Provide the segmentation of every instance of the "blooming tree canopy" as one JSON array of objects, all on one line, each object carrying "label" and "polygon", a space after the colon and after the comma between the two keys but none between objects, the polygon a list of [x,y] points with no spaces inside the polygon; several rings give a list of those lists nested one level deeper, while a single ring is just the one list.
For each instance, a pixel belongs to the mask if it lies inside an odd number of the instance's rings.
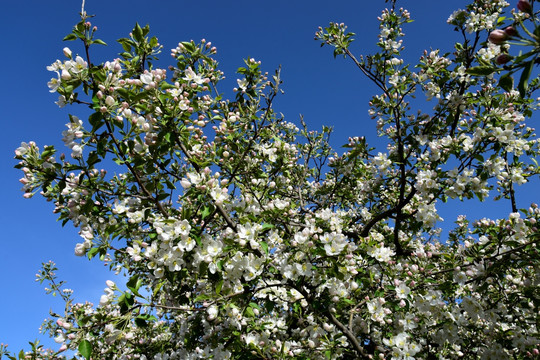
[{"label": "blooming tree canopy", "polygon": [[[540,49],[540,27],[531,2],[520,0],[513,10],[505,0],[478,0],[451,15],[447,22],[463,36],[450,54],[427,50],[416,64],[406,64],[400,55],[405,45],[403,30],[411,15],[391,1],[381,15],[377,54],[357,56],[348,48],[354,37],[343,24],[332,23],[316,32],[316,40],[334,49],[334,55],[347,57],[381,91],[371,98],[369,115],[388,145],[385,152],[374,151],[363,136],[351,137],[340,154],[329,146],[327,126],[317,132],[285,120],[272,106],[281,82],[279,70],[272,76],[262,71],[260,62],[249,58],[239,70],[235,98],[227,101],[216,89],[223,76],[212,56],[217,50],[208,42],[182,42],[170,52],[174,63],[167,69],[154,66],[161,47],[146,27],[135,26],[127,38],[118,39],[124,51],[104,64],[91,63],[92,47],[102,44],[85,14],[65,40],[80,40],[84,46],[81,56],[65,47],[64,58],[47,67],[54,74],[48,85],[52,93],[59,93],[58,106],[84,105],[93,111],[86,121],[71,114],[62,139],[69,150],[65,156],[49,145],[41,149],[34,142],[24,143],[15,152],[26,198],[38,193],[53,203],[61,221],[78,226],[82,238],[74,254],[103,261],[128,279],[126,286],[109,281],[99,304],[77,303],[54,275],[54,263],[45,263],[38,278],[65,299],[65,313],[53,315],[42,327],[59,343],[57,350],[37,346],[19,357],[58,359],[65,350],[74,350],[76,358],[97,359],[482,359],[525,359],[539,357],[540,258],[538,249],[540,208],[535,204],[519,209],[518,187],[538,175],[539,140],[526,122],[538,105],[532,98],[540,83],[533,73]],[[443,202],[460,202],[474,198],[486,203],[497,200],[509,203],[506,219],[468,219],[465,207],[450,232],[441,231],[437,206]],[[17,359],[0,346],[0,354]]]}]

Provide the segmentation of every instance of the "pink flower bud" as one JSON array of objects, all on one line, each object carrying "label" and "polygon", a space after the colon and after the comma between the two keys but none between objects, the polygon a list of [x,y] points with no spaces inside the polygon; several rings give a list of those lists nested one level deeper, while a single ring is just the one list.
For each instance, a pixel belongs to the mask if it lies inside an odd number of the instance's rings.
[{"label": "pink flower bud", "polygon": [[532,7],[529,1],[530,0],[519,0],[517,4],[517,8],[522,12],[529,14],[532,14]]},{"label": "pink flower bud", "polygon": [[497,29],[492,31],[489,35],[488,40],[492,43],[498,45],[500,45],[504,43],[508,38],[508,36],[506,32],[500,29]]},{"label": "pink flower bud", "polygon": [[504,29],[504,30],[507,35],[511,37],[514,37],[519,35],[518,31],[512,26],[509,26]]},{"label": "pink flower bud", "polygon": [[501,54],[497,56],[495,62],[499,65],[503,65],[507,63],[512,60],[513,57],[507,54]]}]

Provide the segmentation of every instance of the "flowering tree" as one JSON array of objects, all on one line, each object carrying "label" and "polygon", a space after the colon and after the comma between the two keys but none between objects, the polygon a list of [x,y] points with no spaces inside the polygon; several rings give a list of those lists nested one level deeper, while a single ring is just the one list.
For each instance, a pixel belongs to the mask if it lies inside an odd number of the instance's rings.
[{"label": "flowering tree", "polygon": [[[340,155],[328,145],[329,128],[314,132],[284,120],[272,108],[281,81],[279,71],[272,76],[262,72],[259,62],[249,58],[240,70],[234,101],[224,100],[215,88],[223,76],[212,56],[217,51],[209,42],[181,42],[171,53],[175,64],[166,70],[153,65],[161,47],[147,28],[136,25],[129,37],[118,40],[124,49],[120,57],[102,64],[91,63],[92,46],[101,43],[85,14],[65,40],[82,40],[84,57],[64,49],[65,60],[51,64],[50,92],[59,93],[58,106],[81,104],[93,110],[86,122],[71,114],[62,139],[72,154],[59,156],[51,145],[41,150],[34,142],[24,143],[16,151],[26,198],[38,192],[53,203],[61,221],[78,226],[83,241],[75,246],[75,255],[106,261],[111,269],[128,276],[125,288],[109,281],[98,305],[77,303],[56,279],[54,263],[45,264],[38,278],[65,299],[65,313],[55,314],[43,327],[60,345],[53,351],[36,346],[27,356],[56,359],[67,349],[76,350],[78,358],[95,359],[329,359],[378,358],[383,359],[538,358],[539,334],[539,209],[536,204],[519,209],[516,188],[539,173],[535,158],[540,150],[533,130],[525,122],[537,105],[531,97],[540,84],[532,75],[540,50],[538,21],[531,2],[520,0],[514,12],[505,0],[477,0],[447,20],[464,38],[450,55],[427,50],[413,69],[399,57],[404,46],[402,26],[411,21],[408,12],[391,1],[380,17],[379,52],[358,58],[348,49],[354,35],[341,23],[318,29],[316,39],[334,48],[334,55],[349,58],[381,92],[370,100],[370,114],[388,145],[386,152],[374,152],[363,137],[351,137]],[[470,220],[463,214],[448,234],[437,227],[439,202],[471,199],[508,201],[508,218]],[[524,45],[525,53],[514,54],[512,45]],[[414,109],[425,98],[425,110]]]}]

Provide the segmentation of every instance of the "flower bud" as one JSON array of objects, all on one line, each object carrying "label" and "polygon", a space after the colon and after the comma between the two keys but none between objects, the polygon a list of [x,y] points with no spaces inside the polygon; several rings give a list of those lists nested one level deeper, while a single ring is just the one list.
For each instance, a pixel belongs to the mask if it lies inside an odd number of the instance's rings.
[{"label": "flower bud", "polygon": [[513,57],[507,54],[501,54],[497,56],[495,62],[499,65],[503,65],[507,63],[512,60]]},{"label": "flower bud", "polygon": [[517,4],[517,8],[522,12],[529,14],[532,14],[532,7],[529,1],[530,0],[519,0]]},{"label": "flower bud", "polygon": [[66,48],[63,48],[63,52],[66,57],[71,59],[72,57],[72,52],[68,47],[64,47]]},{"label": "flower bud", "polygon": [[108,107],[109,105],[109,107],[114,105],[115,103],[115,101],[113,97],[109,95],[108,97],[107,95],[105,102]]},{"label": "flower bud", "polygon": [[500,45],[504,43],[508,38],[508,36],[506,32],[500,29],[497,29],[492,31],[489,35],[488,40],[492,43],[498,45]]},{"label": "flower bud", "polygon": [[518,36],[519,34],[517,30],[512,26],[509,26],[505,28],[504,31],[508,36],[513,37]]},{"label": "flower bud", "polygon": [[78,256],[84,256],[86,252],[86,250],[83,243],[78,243],[75,248],[75,255]]},{"label": "flower bud", "polygon": [[61,75],[62,80],[66,80],[66,81],[71,79],[71,75],[68,70],[64,69],[63,68]]}]

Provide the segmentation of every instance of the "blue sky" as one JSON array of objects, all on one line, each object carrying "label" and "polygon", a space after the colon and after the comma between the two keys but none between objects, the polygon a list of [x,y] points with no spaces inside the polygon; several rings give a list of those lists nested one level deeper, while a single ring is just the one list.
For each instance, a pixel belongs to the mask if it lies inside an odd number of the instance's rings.
[{"label": "blue sky", "polygon": [[[272,1],[189,1],[158,0],[152,3],[139,0],[86,0],[86,12],[97,15],[91,22],[99,27],[98,36],[110,45],[93,56],[93,63],[111,60],[121,48],[114,39],[126,36],[136,21],[143,25],[148,23],[164,48],[161,58],[168,64],[169,50],[180,41],[207,39],[218,48],[217,58],[228,79],[221,86],[221,91],[229,91],[235,84],[235,69],[243,65],[242,59],[249,57],[261,60],[263,69],[272,73],[281,63],[284,94],[275,103],[276,109],[282,112],[289,121],[298,122],[300,113],[311,128],[318,129],[324,124],[336,127],[331,142],[337,147],[347,141],[348,136],[367,136],[369,144],[375,142],[374,122],[367,115],[369,97],[376,91],[349,60],[334,59],[330,48],[322,47],[312,39],[317,28],[331,21],[347,23],[350,30],[358,34],[352,48],[358,54],[373,52],[378,32],[377,17],[386,4],[383,0],[363,1],[276,0]],[[0,144],[2,175],[0,182],[3,202],[0,209],[0,223],[2,227],[0,258],[0,279],[3,285],[3,293],[0,297],[0,342],[8,343],[11,350],[17,352],[31,340],[39,338],[38,328],[50,309],[62,312],[61,302],[45,294],[43,287],[33,281],[41,263],[53,259],[57,264],[59,277],[67,281],[77,300],[98,303],[106,280],[112,277],[102,264],[73,256],[74,245],[80,240],[76,230],[69,223],[64,229],[56,220],[52,205],[38,197],[28,200],[22,198],[19,170],[14,169],[13,151],[23,141],[35,140],[39,146],[54,144],[62,149],[61,134],[68,119],[68,113],[83,114],[82,109],[75,107],[60,109],[54,104],[57,96],[49,93],[46,83],[53,76],[44,68],[62,56],[62,48],[69,45],[75,54],[83,51],[78,43],[61,41],[77,21],[81,5],[78,0],[20,1],[3,2],[0,20],[4,56],[0,57],[3,83],[0,87],[1,119],[6,137]],[[407,38],[405,56],[413,61],[421,55],[424,49],[441,48],[448,50],[458,35],[445,22],[452,11],[466,4],[463,0],[445,1],[416,0],[402,1],[402,5],[410,10],[415,22],[404,28]]]}]

